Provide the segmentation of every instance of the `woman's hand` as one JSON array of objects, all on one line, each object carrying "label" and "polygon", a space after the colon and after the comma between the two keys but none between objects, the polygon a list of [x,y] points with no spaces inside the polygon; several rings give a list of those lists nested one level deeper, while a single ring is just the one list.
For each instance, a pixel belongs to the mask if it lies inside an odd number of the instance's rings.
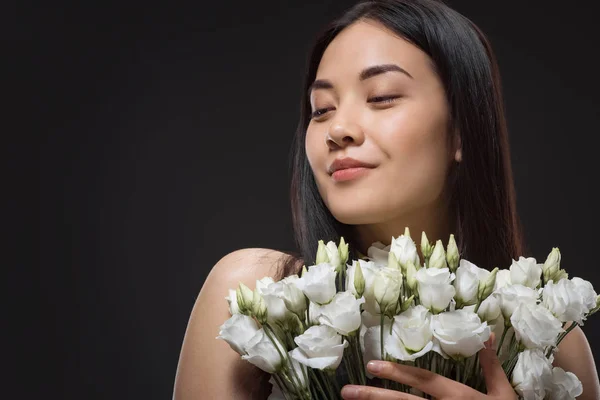
[{"label": "woman's hand", "polygon": [[[479,355],[488,393],[484,394],[461,383],[434,373],[425,369],[383,361],[372,361],[367,364],[369,372],[380,378],[396,381],[417,389],[438,399],[517,399],[517,396],[504,372],[493,347],[493,334],[486,344],[486,348],[480,350]],[[368,386],[346,385],[342,391],[342,397],[346,399],[393,400],[393,399],[414,400],[423,398],[407,393]]]}]

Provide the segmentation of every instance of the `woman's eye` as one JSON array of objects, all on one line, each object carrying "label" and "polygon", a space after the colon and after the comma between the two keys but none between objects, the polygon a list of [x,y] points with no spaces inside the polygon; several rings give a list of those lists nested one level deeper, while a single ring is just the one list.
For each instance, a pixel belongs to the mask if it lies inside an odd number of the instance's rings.
[{"label": "woman's eye", "polygon": [[379,103],[390,103],[394,101],[396,99],[400,97],[400,96],[395,95],[391,95],[389,96],[378,96],[368,99],[368,102]]},{"label": "woman's eye", "polygon": [[326,113],[329,109],[330,108],[321,108],[323,109],[318,109],[311,113],[311,118],[317,118],[321,116]]}]

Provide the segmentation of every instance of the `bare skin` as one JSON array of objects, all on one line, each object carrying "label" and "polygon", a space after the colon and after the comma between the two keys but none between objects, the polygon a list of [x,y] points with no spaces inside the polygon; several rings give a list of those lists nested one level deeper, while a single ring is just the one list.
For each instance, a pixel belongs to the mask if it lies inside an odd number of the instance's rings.
[{"label": "bare skin", "polygon": [[[362,254],[375,240],[387,244],[408,226],[416,235],[425,230],[431,242],[440,239],[446,242],[451,231],[444,188],[447,169],[452,162],[461,162],[460,140],[448,145],[448,111],[443,86],[431,67],[429,57],[419,49],[373,22],[359,21],[341,32],[326,49],[317,72],[317,79],[329,81],[332,87],[315,89],[311,95],[312,111],[320,110],[318,117],[312,119],[307,130],[305,146],[320,194],[332,214],[341,222],[356,226],[356,240],[352,243]],[[214,339],[230,313],[224,296],[241,282],[254,289],[256,279],[276,275],[274,264],[283,253],[265,249],[243,249],[228,254],[215,265],[204,284],[191,315],[182,348],[175,383],[174,398],[178,400],[213,399],[266,399],[270,390],[268,376],[240,358],[224,341]],[[420,369],[386,363],[379,376],[418,386],[440,399],[515,399],[514,393],[506,377],[500,371],[494,352],[483,351],[481,358],[493,389],[487,396],[461,384]],[[582,330],[576,327],[560,344],[554,364],[576,374],[583,384],[582,400],[600,399],[600,386],[589,344]],[[343,157],[350,157],[377,165],[366,176],[347,182],[334,182],[327,170],[332,161]],[[414,399],[418,397],[373,387],[360,387],[360,399]],[[402,72],[390,71],[361,80],[359,75],[365,68],[383,64],[400,65],[411,77]]]}]

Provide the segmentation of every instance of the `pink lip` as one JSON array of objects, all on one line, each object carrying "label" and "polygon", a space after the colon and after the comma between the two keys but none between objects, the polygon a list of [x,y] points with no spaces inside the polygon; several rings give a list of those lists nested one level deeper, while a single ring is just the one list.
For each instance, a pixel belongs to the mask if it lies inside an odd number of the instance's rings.
[{"label": "pink lip", "polygon": [[361,168],[363,167],[368,168],[372,168],[376,167],[376,165],[358,160],[354,159],[350,157],[341,158],[335,159],[329,167],[328,171],[330,175],[339,170],[346,169],[357,168]]},{"label": "pink lip", "polygon": [[332,175],[333,180],[337,182],[341,182],[350,180],[355,179],[364,175],[372,168],[362,167],[358,167],[356,168],[352,168],[340,169],[334,172]]}]

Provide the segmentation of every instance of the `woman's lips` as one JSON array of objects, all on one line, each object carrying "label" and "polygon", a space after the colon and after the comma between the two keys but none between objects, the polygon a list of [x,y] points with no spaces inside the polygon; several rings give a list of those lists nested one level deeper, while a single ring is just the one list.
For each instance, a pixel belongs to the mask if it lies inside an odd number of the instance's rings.
[{"label": "woman's lips", "polygon": [[337,170],[331,175],[334,181],[341,182],[350,180],[358,178],[367,174],[369,170],[374,168],[362,167],[356,167],[354,168],[350,168]]}]

